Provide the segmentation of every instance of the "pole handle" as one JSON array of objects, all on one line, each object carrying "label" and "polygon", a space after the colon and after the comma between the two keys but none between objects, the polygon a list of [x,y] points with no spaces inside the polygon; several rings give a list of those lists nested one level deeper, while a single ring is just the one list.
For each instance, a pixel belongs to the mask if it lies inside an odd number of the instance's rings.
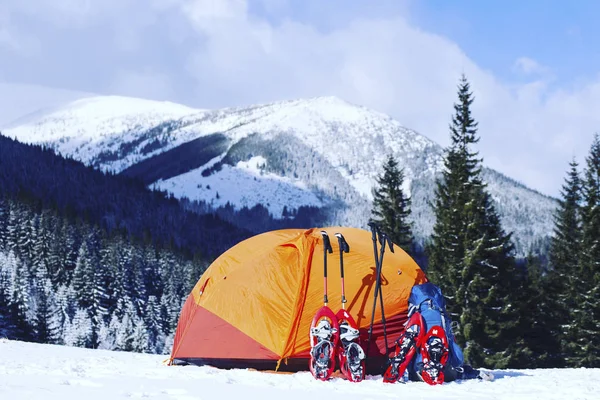
[{"label": "pole handle", "polygon": [[331,254],[333,251],[330,241],[329,237],[326,231],[321,231],[321,234],[323,238],[323,242],[324,250]]},{"label": "pole handle", "polygon": [[320,232],[323,238],[324,259],[323,263],[324,267],[324,305],[328,305],[327,286],[327,252],[331,253],[333,252],[328,235],[326,231],[323,230]]}]

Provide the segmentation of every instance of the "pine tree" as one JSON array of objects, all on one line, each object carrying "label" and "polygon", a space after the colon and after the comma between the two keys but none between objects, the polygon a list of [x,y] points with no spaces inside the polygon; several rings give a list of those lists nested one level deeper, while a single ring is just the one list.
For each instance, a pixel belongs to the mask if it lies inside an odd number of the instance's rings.
[{"label": "pine tree", "polygon": [[[546,280],[545,290],[548,295],[545,305],[548,309],[540,309],[546,314],[546,318],[550,324],[547,335],[558,338],[560,345],[556,351],[561,352],[563,357],[569,360],[574,349],[573,336],[569,333],[572,317],[572,310],[577,306],[574,302],[576,294],[573,290],[579,286],[581,276],[579,272],[580,256],[582,236],[581,203],[582,199],[581,189],[581,182],[578,170],[578,163],[574,159],[569,163],[570,169],[561,190],[562,199],[559,200],[559,205],[554,216],[554,235],[551,242],[550,255],[550,268]],[[558,360],[559,355],[553,357]]]},{"label": "pine tree", "polygon": [[92,347],[92,323],[88,313],[86,310],[79,308],[75,313],[72,323],[68,327],[66,331],[64,340],[66,345],[78,347],[85,347],[89,348]]},{"label": "pine tree", "polygon": [[[38,222],[34,230],[34,235],[32,239],[32,259],[31,263],[32,267],[32,272],[35,274],[39,268],[47,269],[49,260],[50,248],[52,242],[50,226],[51,219],[49,210],[43,210],[38,218]],[[47,272],[51,272],[49,269]]]},{"label": "pine tree", "polygon": [[386,162],[383,166],[383,174],[377,177],[377,187],[372,191],[374,196],[372,213],[373,219],[391,239],[395,243],[408,253],[412,251],[413,238],[411,224],[407,221],[410,214],[410,198],[405,195],[402,186],[404,182],[404,169],[398,167],[398,163],[390,153]]},{"label": "pine tree", "polygon": [[[570,168],[569,172],[561,191],[562,198],[559,202],[559,206],[554,216],[555,229],[551,244],[550,259],[553,270],[563,278],[566,284],[568,278],[576,269],[578,265],[578,256],[581,246],[581,182],[578,170],[578,163],[573,159],[569,164]],[[565,294],[566,290],[560,290],[557,293]]]},{"label": "pine tree", "polygon": [[121,263],[123,274],[123,288],[125,295],[129,297],[134,304],[137,313],[141,315],[143,308],[143,304],[145,301],[145,292],[143,274],[143,264],[141,256],[134,246],[128,243],[126,243],[123,249]]},{"label": "pine tree", "polygon": [[57,313],[52,316],[52,324],[56,327],[58,339],[57,340],[57,344],[64,344],[66,335],[68,330],[77,310],[77,302],[75,290],[70,286],[63,285],[58,286],[55,296],[57,309]]},{"label": "pine tree", "polygon": [[572,354],[569,365],[585,367],[600,367],[600,345],[597,340],[600,335],[600,137],[596,134],[586,161],[585,178],[582,185],[583,193],[582,222],[583,229],[581,255],[579,262],[579,280],[575,282],[574,289],[573,322],[568,334],[573,340],[570,347]]},{"label": "pine tree", "polygon": [[445,168],[437,184],[434,205],[436,220],[429,248],[429,264],[428,273],[432,281],[440,286],[448,300],[448,309],[453,318],[461,322],[456,334],[457,341],[465,347],[465,357],[473,364],[486,367],[507,366],[512,362],[514,352],[510,351],[519,322],[518,311],[511,301],[512,289],[521,285],[515,269],[511,236],[503,231],[500,220],[481,176],[481,160],[471,146],[478,142],[477,123],[471,115],[472,95],[469,84],[463,74],[458,90],[458,102],[454,106],[455,114],[450,125],[451,145],[446,151],[444,162]]},{"label": "pine tree", "polygon": [[12,273],[9,291],[10,295],[10,316],[15,327],[14,335],[16,339],[20,340],[29,341],[33,339],[34,335],[32,327],[32,318],[30,318],[30,296],[29,273],[27,267],[9,251],[9,264],[12,264]]},{"label": "pine tree", "polygon": [[165,336],[161,329],[160,312],[160,306],[156,297],[154,296],[150,296],[146,305],[146,308],[143,316],[144,320],[145,330],[148,335],[148,350],[154,353],[161,353],[164,345]]},{"label": "pine tree", "polygon": [[0,337],[12,337],[15,329],[10,313],[10,293],[12,268],[9,264],[9,257],[2,251],[0,251]]},{"label": "pine tree", "polygon": [[450,125],[451,137],[451,146],[445,150],[444,165],[441,179],[437,180],[433,208],[436,219],[432,236],[428,248],[429,257],[428,272],[429,277],[441,288],[448,300],[448,309],[453,319],[458,319],[462,313],[462,304],[457,301],[455,297],[461,283],[460,278],[466,252],[465,247],[465,235],[468,224],[465,213],[466,206],[469,200],[469,193],[472,179],[478,175],[479,171],[476,167],[478,162],[477,153],[471,151],[469,146],[478,143],[476,135],[478,123],[471,116],[470,107],[473,101],[469,92],[469,85],[463,75],[459,88],[459,102],[454,105],[455,114]]},{"label": "pine tree", "polygon": [[91,261],[90,252],[86,241],[84,241],[79,249],[78,255],[73,274],[72,284],[74,289],[77,294],[78,304],[80,308],[87,309],[93,305],[95,296],[94,289],[95,284],[94,280],[95,276],[94,270]]},{"label": "pine tree", "polygon": [[135,352],[146,353],[150,352],[149,335],[146,329],[144,322],[140,317],[136,317],[134,321],[134,327],[132,335],[132,344],[131,351]]},{"label": "pine tree", "polygon": [[[116,327],[114,349],[121,351],[135,351],[135,349],[143,347],[143,344],[137,343],[136,341],[140,340],[139,332],[136,331],[136,326],[141,325],[143,328],[143,323],[138,316],[134,306],[131,301],[122,303],[124,308],[121,312],[115,314],[116,318],[120,318],[120,323]],[[147,340],[147,335],[145,339]]]},{"label": "pine tree", "polygon": [[8,214],[8,218],[6,229],[6,243],[7,241],[6,249],[12,252],[16,256],[20,255],[19,249],[19,245],[20,229],[21,225],[25,223],[25,217],[23,214],[22,207],[18,207],[18,205],[13,201],[11,201]]},{"label": "pine tree", "polygon": [[98,349],[110,350],[114,349],[116,328],[120,322],[116,316],[112,316],[111,320],[107,324],[106,322],[102,322],[99,329],[98,340]]},{"label": "pine tree", "polygon": [[547,276],[544,272],[543,261],[546,255],[530,252],[523,265],[518,267],[518,272],[522,275],[521,286],[511,300],[518,308],[518,322],[514,344],[511,349],[513,360],[513,364],[528,368],[552,368],[564,366],[562,357],[559,336],[553,333],[557,327],[554,318],[553,298],[547,284]]},{"label": "pine tree", "polygon": [[9,217],[8,201],[0,195],[0,251],[7,249],[6,248],[7,234],[7,228]]},{"label": "pine tree", "polygon": [[36,341],[43,343],[48,343],[53,344],[58,342],[60,337],[60,330],[59,320],[57,316],[60,312],[53,292],[51,282],[46,274],[40,272],[40,268],[36,277],[37,294],[36,305],[37,303],[35,323]]}]

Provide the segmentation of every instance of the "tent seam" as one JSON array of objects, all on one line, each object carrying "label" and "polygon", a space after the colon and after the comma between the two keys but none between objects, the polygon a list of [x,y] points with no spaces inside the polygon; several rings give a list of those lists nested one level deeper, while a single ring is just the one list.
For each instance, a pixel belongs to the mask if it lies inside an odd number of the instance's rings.
[{"label": "tent seam", "polygon": [[282,357],[290,357],[292,349],[295,347],[297,340],[298,330],[305,303],[306,295],[310,281],[310,275],[312,267],[312,258],[316,240],[309,234],[313,232],[312,228],[305,236],[309,240],[308,249],[303,249],[307,255],[306,260],[305,260],[304,253],[300,262],[307,267],[303,268],[304,273],[302,283],[298,290],[296,298],[295,311],[294,315],[288,336],[288,342]]}]

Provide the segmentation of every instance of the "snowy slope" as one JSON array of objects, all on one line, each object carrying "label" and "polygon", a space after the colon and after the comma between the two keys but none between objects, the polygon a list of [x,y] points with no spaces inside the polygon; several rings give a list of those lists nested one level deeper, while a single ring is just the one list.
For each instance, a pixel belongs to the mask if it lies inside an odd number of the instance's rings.
[{"label": "snowy slope", "polygon": [[142,398],[157,399],[273,399],[284,398],[288,400],[327,399],[437,399],[505,399],[509,400],[526,399],[562,400],[569,399],[597,399],[600,377],[600,369],[526,370],[508,370],[494,371],[496,378],[493,382],[469,381],[447,383],[440,386],[429,386],[420,382],[392,385],[383,383],[380,376],[370,376],[363,382],[353,383],[337,378],[324,382],[314,380],[308,371],[292,374],[270,373],[245,370],[220,370],[212,367],[180,366],[166,366],[161,363],[167,356],[115,352],[0,340],[0,399],[59,399],[94,400]]},{"label": "snowy slope", "polygon": [[[4,130],[5,134],[26,142],[47,143],[62,153],[103,169],[127,173],[143,163],[150,163],[146,170],[162,167],[165,176],[148,182],[177,196],[205,201],[216,206],[229,202],[238,208],[260,203],[268,207],[275,217],[279,217],[284,206],[295,209],[301,205],[329,206],[333,211],[330,223],[365,227],[371,208],[371,189],[388,153],[393,154],[405,170],[406,184],[413,199],[413,217],[416,235],[423,238],[432,232],[434,217],[428,204],[433,198],[436,176],[442,169],[443,149],[437,144],[384,114],[331,97],[295,100],[238,108],[215,110],[197,110],[173,104],[118,97],[100,97],[76,102],[69,107],[38,116]],[[552,213],[556,206],[555,200],[531,190],[493,170],[485,169],[485,177],[500,212],[505,229],[513,231],[519,252],[525,253],[531,244],[552,235]],[[184,171],[179,158],[187,153],[199,151],[190,144],[204,139],[207,150],[200,165],[191,164]],[[180,168],[175,172],[169,171],[170,163]]]},{"label": "snowy slope", "polygon": [[322,207],[325,203],[310,190],[306,186],[303,181],[263,171],[259,167],[267,162],[262,156],[256,156],[247,161],[240,161],[235,166],[224,165],[222,170],[207,177],[202,176],[202,170],[198,168],[168,180],[156,182],[155,186],[174,194],[177,198],[186,197],[198,200],[202,200],[214,207],[225,206],[227,202],[237,206],[250,208],[256,204],[262,204],[269,209],[272,214],[278,217],[282,215],[284,205],[289,209],[296,209],[302,206],[311,206]]},{"label": "snowy slope", "polygon": [[100,150],[108,142],[114,140],[120,143],[134,140],[138,133],[150,129],[166,120],[176,119],[197,110],[178,104],[117,96],[102,96],[81,99],[69,104],[69,106],[52,110],[42,110],[18,119],[6,127],[4,131],[24,142],[31,143],[57,143],[57,149],[63,154],[70,155],[83,162],[88,163],[96,152]]}]

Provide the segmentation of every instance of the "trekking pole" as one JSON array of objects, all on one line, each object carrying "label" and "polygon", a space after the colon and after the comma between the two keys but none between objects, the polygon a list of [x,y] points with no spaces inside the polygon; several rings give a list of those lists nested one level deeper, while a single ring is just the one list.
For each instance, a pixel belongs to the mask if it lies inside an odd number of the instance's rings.
[{"label": "trekking pole", "polygon": [[341,285],[341,293],[342,309],[345,309],[345,304],[347,301],[345,297],[344,271],[343,260],[343,254],[344,252],[348,253],[350,249],[348,244],[345,239],[341,233],[337,233],[334,235],[338,238],[338,242],[340,251],[340,263]]},{"label": "trekking pole", "polygon": [[369,351],[371,346],[372,334],[376,304],[377,300],[377,285],[379,274],[379,264],[377,248],[377,235],[378,227],[376,223],[371,221],[367,224],[371,229],[373,246],[374,252],[374,257],[376,269],[376,281],[374,297],[374,302],[372,310],[372,314],[369,331],[368,341],[368,345],[366,351],[366,357],[368,360]]},{"label": "trekking pole", "polygon": [[383,262],[386,243],[393,254],[394,252],[393,243],[389,237],[384,233],[382,233],[379,238],[381,246],[379,261],[379,265],[378,280],[379,278],[378,291],[382,316],[382,320],[384,337],[386,352],[387,357],[388,349],[387,332],[386,323],[382,290],[381,285],[381,275],[383,266]]},{"label": "trekking pole", "polygon": [[332,253],[333,253],[333,249],[332,249],[328,235],[326,231],[321,231],[321,234],[323,238],[324,258],[324,305],[326,306],[328,305],[327,286],[327,252]]}]

